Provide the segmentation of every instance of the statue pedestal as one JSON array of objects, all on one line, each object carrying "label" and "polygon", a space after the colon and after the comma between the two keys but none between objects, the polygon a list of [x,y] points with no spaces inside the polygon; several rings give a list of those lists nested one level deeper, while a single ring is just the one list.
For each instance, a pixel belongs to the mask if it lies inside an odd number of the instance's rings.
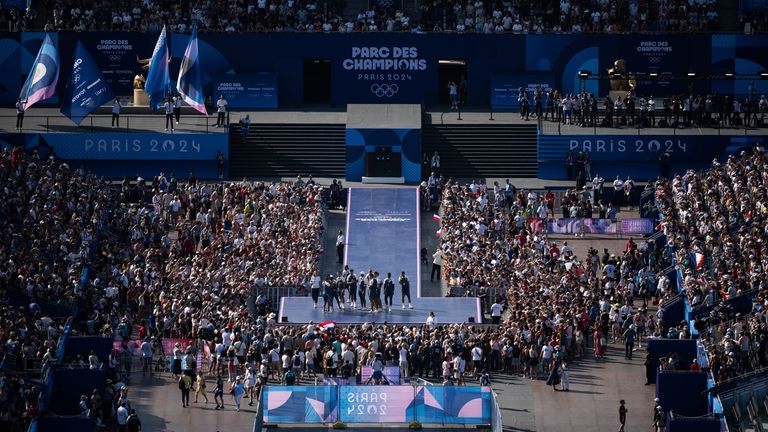
[{"label": "statue pedestal", "polygon": [[133,106],[149,106],[149,98],[147,93],[142,89],[133,89]]}]

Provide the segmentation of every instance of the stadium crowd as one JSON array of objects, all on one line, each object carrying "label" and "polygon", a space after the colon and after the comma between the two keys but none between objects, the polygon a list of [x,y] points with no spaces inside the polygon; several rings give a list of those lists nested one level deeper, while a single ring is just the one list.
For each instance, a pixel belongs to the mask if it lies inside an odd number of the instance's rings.
[{"label": "stadium crowd", "polygon": [[[41,306],[66,308],[79,301],[86,305],[75,327],[79,333],[113,335],[124,341],[123,350],[113,350],[108,359],[65,358],[68,367],[105,367],[110,379],[104,394],[82,395],[83,412],[99,423],[130,416],[127,389],[133,367],[128,341],[134,339],[146,373],[162,367],[171,354],[176,360],[170,368],[187,390],[205,396],[205,372],[216,377],[215,397],[219,408],[225,379],[234,390],[237,408],[243,395],[253,398],[266,381],[289,383],[321,373],[331,377],[358,375],[363,366],[371,366],[375,382],[385,366],[397,366],[404,377],[432,378],[451,386],[472,380],[490,380],[488,373],[518,374],[568,389],[568,362],[582,358],[589,348],[597,359],[604,358],[609,341],[622,341],[627,359],[646,337],[689,337],[685,322],[663,335],[657,317],[647,310],[652,299],[663,304],[675,295],[668,279],[658,271],[670,263],[669,248],[651,243],[641,247],[630,240],[619,254],[592,250],[577,257],[571,245],[547,240],[540,221],[554,216],[554,197],[505,185],[459,184],[450,180],[429,179],[428,188],[442,205],[441,243],[434,259],[451,285],[482,290],[501,288],[503,294],[492,299],[491,314],[500,318],[498,327],[446,323],[431,314],[421,326],[397,326],[384,322],[345,326],[314,322],[302,327],[280,325],[266,304],[265,289],[270,286],[312,287],[322,249],[324,190],[312,180],[287,183],[238,182],[204,183],[191,174],[183,181],[165,175],[114,185],[19,148],[0,156],[0,175],[5,186],[0,193],[9,205],[0,209],[6,241],[0,244],[0,287],[8,300],[10,289],[26,294],[28,304],[20,309],[4,306],[0,319],[1,354],[13,353],[21,362],[18,368],[51,368],[62,321],[45,315]],[[687,271],[683,286],[693,307],[715,307],[724,300],[756,288],[759,307],[751,315],[730,317],[722,308],[696,325],[710,349],[710,366],[720,380],[765,363],[765,271],[764,219],[768,211],[768,168],[761,150],[713,163],[712,170],[655,182],[657,202],[663,217],[660,228],[679,247],[675,258]],[[22,427],[18,420],[37,416],[37,389],[20,383],[12,374],[1,376],[0,420]],[[192,341],[188,346],[177,345],[171,353],[160,350],[160,339],[171,336]],[[582,205],[596,198],[573,190],[566,198]],[[208,364],[181,364],[182,355],[199,353]],[[84,264],[92,271],[87,284],[79,280]],[[692,253],[709,257],[701,266]]]},{"label": "stadium crowd", "polygon": [[[407,327],[378,324],[321,327],[312,322],[307,328],[279,326],[269,308],[261,308],[264,286],[310,286],[322,248],[324,190],[311,180],[289,183],[203,183],[190,174],[183,182],[161,173],[150,181],[107,183],[49,159],[42,160],[19,149],[2,154],[3,195],[9,204],[0,214],[8,241],[0,247],[4,264],[3,288],[23,291],[31,300],[23,315],[3,314],[4,354],[13,351],[45,368],[54,366],[55,339],[63,323],[42,316],[37,303],[45,301],[65,308],[78,301],[85,306],[76,321],[75,333],[113,335],[124,341],[122,352],[115,348],[106,360],[94,356],[63,359],[67,367],[104,367],[110,380],[103,394],[82,395],[83,414],[93,417],[98,424],[129,416],[126,387],[134,366],[128,341],[134,339],[146,373],[174,354],[173,372],[194,377],[189,384],[199,391],[200,382],[193,366],[179,364],[182,354],[209,353],[207,372],[225,377],[253,393],[255,384],[271,377],[285,383],[293,380],[290,369],[301,377],[321,371],[330,376],[357,373],[364,364],[376,369],[387,364],[400,367],[404,376],[432,377],[452,385],[483,376],[482,371],[514,373],[536,378],[568,369],[561,361],[580,358],[593,337],[602,357],[611,329],[618,316],[630,310],[631,284],[628,269],[636,265],[637,247],[629,247],[624,258],[606,257],[602,278],[595,253],[579,262],[566,245],[540,248],[526,225],[506,238],[494,225],[484,238],[475,237],[475,229],[457,229],[446,220],[444,245],[450,278],[472,279],[480,287],[509,276],[508,295],[493,300],[492,312],[507,306],[508,316],[498,328],[442,323],[439,317],[430,316],[422,326]],[[495,206],[482,204],[483,186],[463,187],[450,183],[437,186],[447,212],[473,223]],[[451,239],[468,244],[478,242],[477,258],[484,261],[496,252],[498,261],[512,269],[507,273],[490,261],[487,275],[456,271],[463,248],[452,249]],[[2,382],[13,392],[3,407],[7,417],[22,410],[35,416],[34,389],[14,387],[13,377]],[[176,346],[171,353],[160,351],[160,338],[172,335],[197,341],[189,346]],[[86,262],[91,272],[87,283],[80,283],[80,271]],[[255,315],[247,308],[248,297],[255,297]],[[508,215],[504,226],[516,225]]]},{"label": "stadium crowd", "polygon": [[[210,32],[306,31],[315,32],[359,32],[394,31],[482,33],[562,33],[691,32],[720,30],[716,0],[686,0],[635,2],[631,1],[611,2],[605,0],[588,2],[543,0],[492,2],[480,0],[421,2],[411,16],[402,9],[403,3],[391,2],[382,7],[375,1],[348,21],[341,17],[346,5],[344,1],[286,1],[258,0],[221,3],[206,1],[165,3],[149,1],[127,3],[114,8],[109,2],[57,1],[47,4],[45,17],[38,17],[38,8],[0,10],[0,26],[11,31],[33,30],[40,26],[47,31],[60,30],[143,31],[158,32],[165,23],[175,32],[189,32],[193,27]],[[765,14],[751,13],[741,17],[742,27],[752,32],[765,31]]]},{"label": "stadium crowd", "polygon": [[[697,316],[693,326],[708,348],[710,368],[719,382],[767,365],[768,332],[765,311],[768,299],[765,292],[768,288],[768,246],[763,237],[767,232],[766,216],[768,212],[768,165],[762,148],[758,147],[752,151],[729,157],[725,162],[713,161],[710,169],[702,172],[689,171],[670,180],[662,180],[656,183],[656,199],[663,216],[661,228],[667,237],[680,247],[676,250],[676,260],[684,270],[683,289]],[[749,314],[735,313],[726,302],[742,295],[755,295],[754,308]],[[687,322],[672,326],[667,336],[673,338],[691,338]]]},{"label": "stadium crowd", "polygon": [[[55,363],[54,351],[66,317],[77,297],[82,296],[80,280],[81,271],[90,258],[90,244],[96,235],[95,226],[107,210],[107,193],[100,180],[76,171],[70,171],[68,166],[49,159],[42,159],[37,152],[27,156],[19,146],[12,151],[5,148],[0,156],[0,178],[4,187],[0,190],[0,197],[5,204],[0,209],[0,217],[4,241],[0,243],[0,291],[3,299],[10,299],[12,290],[17,300],[13,304],[4,302],[0,316],[0,358],[6,361],[3,367],[29,372],[40,372]],[[15,421],[26,421],[37,415],[38,389],[18,379],[16,375],[11,374],[0,377],[0,422],[10,420],[9,431],[20,425]]]},{"label": "stadium crowd", "polygon": [[[137,327],[139,336],[160,335],[178,319],[180,332],[187,323],[196,328],[253,325],[244,306],[251,289],[268,285],[294,286],[310,280],[321,252],[323,190],[311,180],[285,184],[246,183],[207,184],[197,181],[192,174],[182,184],[161,174],[150,183],[141,179],[116,186],[56,162],[53,158],[41,159],[36,151],[28,156],[20,146],[11,151],[4,149],[0,158],[0,173],[4,186],[0,193],[7,204],[0,211],[4,241],[0,246],[0,289],[5,299],[0,317],[1,357],[7,370],[44,375],[56,362],[56,340],[74,303],[81,306],[75,321],[74,334],[100,334],[128,341]],[[11,429],[24,426],[20,421],[37,415],[36,389],[26,384],[22,386],[15,375],[1,377],[0,419],[11,421]],[[132,362],[129,350],[114,350],[106,360],[95,356],[66,358],[61,366],[105,368],[116,392],[124,391],[122,383],[129,382]],[[100,422],[110,416],[95,408],[107,395],[91,396],[86,401],[88,413]],[[150,358],[160,338],[140,347]],[[80,278],[85,265],[89,269],[87,281]]]}]

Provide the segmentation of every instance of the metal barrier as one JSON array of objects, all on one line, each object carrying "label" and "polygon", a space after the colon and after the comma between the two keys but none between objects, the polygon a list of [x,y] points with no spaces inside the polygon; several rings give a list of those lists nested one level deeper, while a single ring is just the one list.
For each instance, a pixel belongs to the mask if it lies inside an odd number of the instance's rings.
[{"label": "metal barrier", "polygon": [[502,416],[498,402],[497,397],[498,396],[496,392],[492,391],[491,404],[491,428],[493,432],[503,432],[503,421]]},{"label": "metal barrier", "polygon": [[602,126],[601,121],[605,116],[599,115],[596,124],[591,126],[582,126],[575,124],[566,124],[562,122],[552,121],[547,120],[538,122],[538,126],[539,134],[546,135],[584,135],[589,136],[604,135],[609,131],[625,135],[635,134],[639,136],[644,135],[669,134],[670,129],[673,136],[682,135],[749,135],[751,130],[756,134],[761,134],[761,128],[753,127],[748,127],[744,124],[738,127],[723,127],[717,126],[703,127],[705,126],[673,127],[669,126],[664,128],[658,127],[639,127],[639,125],[625,125],[621,127],[609,126]]},{"label": "metal barrier", "polygon": [[[0,115],[0,131],[9,132],[103,132],[135,132],[160,131],[165,129],[165,114],[120,114],[120,127],[112,127],[112,114],[94,114],[87,117],[80,126],[76,125],[68,118],[62,115],[46,116],[24,115],[24,126],[22,130],[11,129],[11,126],[15,126],[16,116]],[[180,132],[215,133],[220,130],[222,134],[228,132],[228,126],[217,130],[215,116],[183,115],[180,124],[173,127]]]}]

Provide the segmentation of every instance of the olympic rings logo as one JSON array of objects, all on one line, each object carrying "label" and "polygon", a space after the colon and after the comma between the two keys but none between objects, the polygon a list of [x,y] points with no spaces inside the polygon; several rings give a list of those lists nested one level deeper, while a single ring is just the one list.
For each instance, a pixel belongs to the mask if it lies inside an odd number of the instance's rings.
[{"label": "olympic rings logo", "polygon": [[389,98],[394,96],[399,90],[399,86],[396,84],[372,84],[370,89],[373,94],[378,97],[385,97]]}]

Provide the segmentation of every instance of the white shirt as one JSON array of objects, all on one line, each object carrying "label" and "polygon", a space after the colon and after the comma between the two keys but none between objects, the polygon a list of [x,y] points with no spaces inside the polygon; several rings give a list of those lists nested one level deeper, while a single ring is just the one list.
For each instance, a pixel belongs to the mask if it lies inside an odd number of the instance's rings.
[{"label": "white shirt", "polygon": [[219,99],[217,102],[217,112],[223,113],[226,112],[226,108],[228,104],[226,100],[227,99]]},{"label": "white shirt", "polygon": [[549,345],[544,345],[541,352],[541,357],[544,359],[551,359],[552,357],[553,350],[551,346]]},{"label": "white shirt", "polygon": [[502,306],[499,304],[495,302],[491,307],[491,316],[494,317],[499,317],[501,316]]},{"label": "white shirt", "polygon": [[441,250],[437,250],[433,255],[433,264],[435,265],[442,266],[443,264],[443,254]]},{"label": "white shirt", "polygon": [[354,359],[355,357],[354,352],[350,351],[351,350],[346,350],[342,355],[342,359],[345,365],[347,364],[354,365]]},{"label": "white shirt", "polygon": [[479,346],[475,346],[471,351],[472,359],[474,361],[481,361],[482,359],[482,350]]},{"label": "white shirt", "polygon": [[129,414],[128,410],[124,406],[120,406],[117,410],[117,419],[118,425],[126,425]]}]

